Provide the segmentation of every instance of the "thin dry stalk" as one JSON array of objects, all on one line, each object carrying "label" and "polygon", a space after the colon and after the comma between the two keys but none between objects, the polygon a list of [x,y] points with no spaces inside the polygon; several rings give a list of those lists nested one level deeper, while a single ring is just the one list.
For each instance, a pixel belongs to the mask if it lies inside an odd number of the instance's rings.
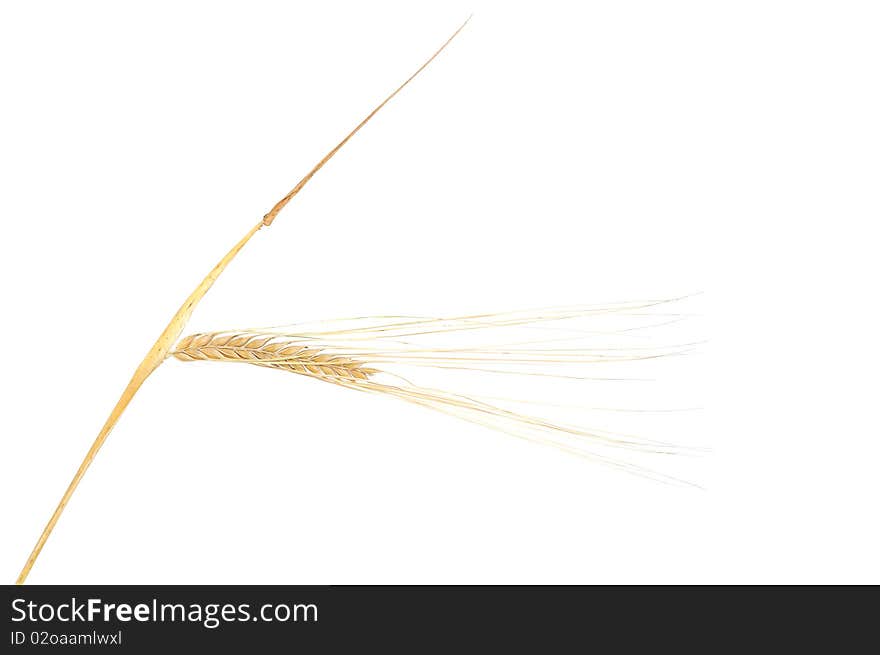
[{"label": "thin dry stalk", "polygon": [[196,306],[227,266],[247,243],[262,227],[271,225],[278,214],[302,189],[308,182],[367,122],[434,60],[466,25],[466,20],[430,58],[388,96],[332,149],[254,226],[243,237],[218,263],[200,283],[174,315],[135,371],[131,379],[96,437],[36,543],[17,579],[15,584],[23,584],[70,499],[98,452],[132,399],[149,376],[166,358],[174,342],[178,339]]}]

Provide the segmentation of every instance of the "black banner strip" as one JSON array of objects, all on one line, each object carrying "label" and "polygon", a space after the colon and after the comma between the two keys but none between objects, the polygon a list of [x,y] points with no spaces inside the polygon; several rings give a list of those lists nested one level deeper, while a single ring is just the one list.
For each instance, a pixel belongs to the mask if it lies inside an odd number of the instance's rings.
[{"label": "black banner strip", "polygon": [[718,648],[789,649],[798,644],[838,651],[864,648],[877,640],[871,630],[877,607],[876,587],[579,587],[345,586],[323,587],[271,586],[9,586],[3,588],[5,627],[3,652],[154,652],[218,648],[225,652],[339,652],[346,649],[419,653],[423,651],[472,652],[511,646],[540,653],[562,650],[629,652],[647,648],[712,652]]}]

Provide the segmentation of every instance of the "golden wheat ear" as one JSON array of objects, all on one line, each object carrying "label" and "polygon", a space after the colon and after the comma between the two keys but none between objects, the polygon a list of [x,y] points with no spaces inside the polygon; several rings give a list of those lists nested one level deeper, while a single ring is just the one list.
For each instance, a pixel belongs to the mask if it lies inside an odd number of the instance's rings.
[{"label": "golden wheat ear", "polygon": [[430,64],[462,30],[470,19],[468,18],[417,70],[390,94],[334,147],[255,225],[247,232],[204,278],[179,308],[137,368],[85,456],[35,545],[17,579],[15,584],[23,584],[52,531],[81,480],[105,441],[132,399],[149,376],[166,358],[172,347],[182,333],[194,309],[228,265],[248,242],[261,228],[271,225],[279,213],[290,201],[333,156],[391,100]]},{"label": "golden wheat ear", "polygon": [[[243,363],[292,372],[355,390],[397,398],[512,435],[552,446],[628,472],[668,482],[688,483],[627,459],[627,453],[652,456],[694,452],[698,450],[584,423],[573,410],[595,414],[611,408],[563,405],[540,401],[537,387],[551,380],[572,384],[577,381],[612,382],[627,379],[603,377],[602,371],[684,354],[697,344],[681,343],[669,346],[654,345],[646,333],[683,318],[662,310],[671,301],[645,301],[602,306],[583,306],[441,318],[407,317],[365,317],[273,328],[256,328],[190,335],[182,340],[170,354],[182,361],[213,361]],[[510,386],[498,381],[500,375],[526,380],[519,388],[524,397],[502,397],[479,393],[479,387],[492,391]],[[527,413],[520,409],[523,403],[538,407]],[[629,410],[611,407],[616,413]]]}]

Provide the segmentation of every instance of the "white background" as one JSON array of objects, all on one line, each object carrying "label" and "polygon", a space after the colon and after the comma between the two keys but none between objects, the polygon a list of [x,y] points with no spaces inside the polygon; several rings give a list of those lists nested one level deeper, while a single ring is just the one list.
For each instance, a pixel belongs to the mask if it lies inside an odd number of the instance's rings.
[{"label": "white background", "polygon": [[880,16],[874,2],[708,2],[446,3],[4,3],[0,16],[0,190],[3,366],[0,371],[0,573],[12,582],[88,446],[138,361],[186,294],[217,260],[313,163],[474,11],[473,21],[440,59],[380,114],[242,254],[198,308],[191,330],[381,313],[445,314],[702,293],[693,306],[707,344],[688,366],[706,418],[697,442],[714,450],[688,466],[705,491],[661,485],[404,404],[254,368],[168,362],[148,381],[100,453],[33,570],[32,583],[531,583],[880,582],[878,520],[877,330]]}]

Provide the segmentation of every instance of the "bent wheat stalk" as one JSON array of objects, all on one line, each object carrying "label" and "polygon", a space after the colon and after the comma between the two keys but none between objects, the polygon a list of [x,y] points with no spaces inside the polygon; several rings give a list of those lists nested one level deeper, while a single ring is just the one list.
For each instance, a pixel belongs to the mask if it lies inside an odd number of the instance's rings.
[{"label": "bent wheat stalk", "polygon": [[255,225],[249,230],[217,264],[199,284],[174,315],[135,371],[80,465],[35,545],[15,583],[23,584],[66,506],[95,457],[132,399],[149,376],[163,362],[184,328],[197,305],[228,265],[248,242],[261,228],[271,225],[279,213],[302,189],[321,168],[372,118],[436,58],[467,24],[468,19],[408,78],[390,94],[333,148]]}]

